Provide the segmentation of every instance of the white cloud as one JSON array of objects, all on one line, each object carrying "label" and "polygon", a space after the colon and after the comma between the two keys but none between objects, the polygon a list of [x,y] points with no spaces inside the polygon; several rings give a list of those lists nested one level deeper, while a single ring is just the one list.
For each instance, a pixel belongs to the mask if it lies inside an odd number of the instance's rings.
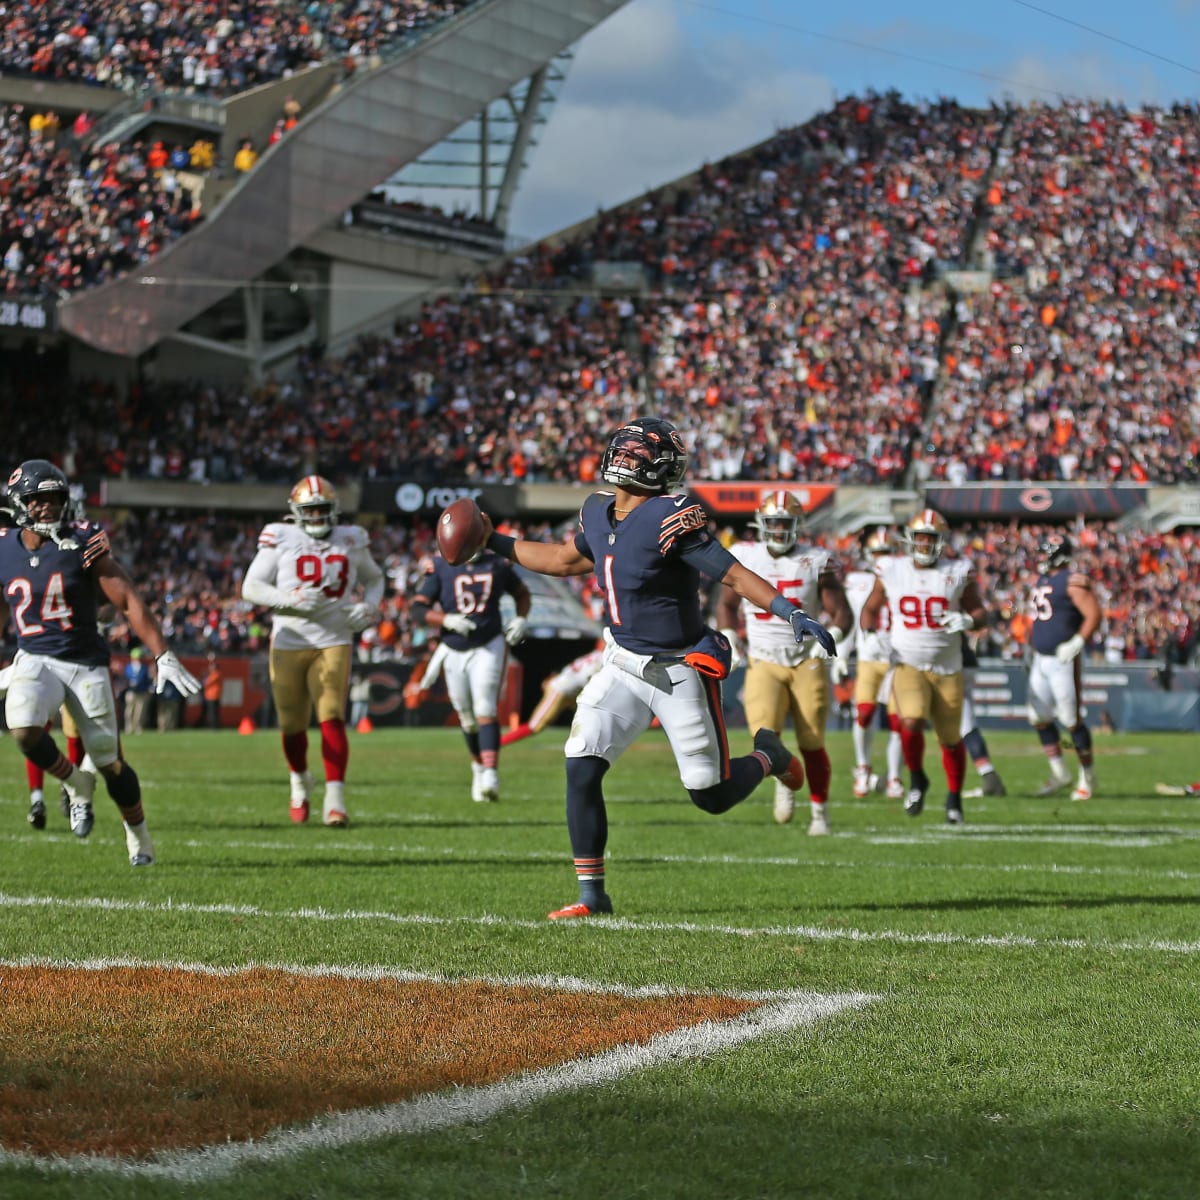
[{"label": "white cloud", "polygon": [[584,39],[517,194],[510,229],[519,235],[542,236],[594,213],[771,136],[779,128],[800,123],[831,102],[833,90],[830,80],[778,61],[764,46],[734,34],[699,42],[684,35],[674,0],[636,0]]}]

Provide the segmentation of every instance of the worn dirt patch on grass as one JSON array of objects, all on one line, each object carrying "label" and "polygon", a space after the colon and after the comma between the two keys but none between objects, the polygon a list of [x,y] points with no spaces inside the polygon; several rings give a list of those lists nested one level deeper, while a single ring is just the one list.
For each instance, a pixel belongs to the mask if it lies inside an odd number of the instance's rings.
[{"label": "worn dirt patch on grass", "polygon": [[397,1102],[445,1087],[486,1085],[516,1073],[569,1061],[708,1020],[727,1020],[757,1006],[752,1000],[715,996],[641,997],[478,982],[445,983],[310,976],[269,968],[215,976],[170,968],[127,967],[97,970],[10,966],[0,970],[0,1148],[43,1155],[97,1154],[142,1157],[157,1151],[256,1138],[276,1128],[330,1113]]}]

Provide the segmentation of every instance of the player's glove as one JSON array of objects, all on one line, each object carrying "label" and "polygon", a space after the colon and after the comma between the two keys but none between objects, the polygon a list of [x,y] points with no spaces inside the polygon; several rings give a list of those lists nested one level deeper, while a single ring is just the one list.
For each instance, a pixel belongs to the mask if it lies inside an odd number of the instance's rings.
[{"label": "player's glove", "polygon": [[1086,644],[1085,639],[1077,634],[1058,645],[1054,653],[1060,663],[1067,664],[1073,661],[1082,651]]},{"label": "player's glove", "polygon": [[528,630],[528,622],[526,618],[516,614],[506,622],[503,628],[503,635],[507,644],[511,646],[520,643],[526,638]]},{"label": "player's glove", "polygon": [[167,650],[156,658],[157,674],[156,693],[161,694],[169,681],[173,684],[185,698],[198,694],[201,689],[201,682],[188,671],[171,651]]},{"label": "player's glove", "polygon": [[357,602],[348,607],[345,614],[346,622],[350,630],[355,633],[360,632],[375,624],[378,618],[378,612],[376,608],[364,602]]},{"label": "player's glove", "polygon": [[720,633],[728,640],[731,649],[730,666],[731,672],[744,665],[746,661],[746,654],[743,641],[733,628],[720,629]]},{"label": "player's glove", "polygon": [[304,584],[292,590],[283,604],[276,609],[284,614],[305,616],[314,612],[321,604],[325,598],[324,593],[319,589]]},{"label": "player's glove", "polygon": [[797,643],[803,645],[806,638],[812,637],[824,653],[818,653],[815,646],[809,657],[822,658],[837,657],[836,641],[830,631],[818,621],[808,615],[798,608],[794,608],[788,617]]},{"label": "player's glove", "polygon": [[944,614],[940,621],[940,628],[952,634],[959,634],[975,629],[975,623],[970,614],[959,611],[953,611]]},{"label": "player's glove", "polygon": [[832,660],[830,667],[830,673],[832,681],[835,685],[844,681],[849,677],[850,671],[850,666],[847,660],[841,657],[838,657]]},{"label": "player's glove", "polygon": [[477,624],[472,618],[458,613],[450,613],[443,618],[442,629],[446,632],[467,636],[476,630]]}]

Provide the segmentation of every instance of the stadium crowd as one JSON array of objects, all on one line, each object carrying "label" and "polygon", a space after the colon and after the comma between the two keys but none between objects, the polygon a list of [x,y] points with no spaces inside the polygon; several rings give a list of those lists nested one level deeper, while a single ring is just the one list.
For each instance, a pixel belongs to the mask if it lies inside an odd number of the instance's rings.
[{"label": "stadium crowd", "polygon": [[243,0],[217,5],[169,0],[52,0],[44,4],[14,0],[0,7],[0,71],[133,92],[174,90],[213,96],[229,95],[272,81],[313,64],[342,60],[350,70],[392,45],[464,8],[469,0],[313,0],[306,4],[266,4]]}]

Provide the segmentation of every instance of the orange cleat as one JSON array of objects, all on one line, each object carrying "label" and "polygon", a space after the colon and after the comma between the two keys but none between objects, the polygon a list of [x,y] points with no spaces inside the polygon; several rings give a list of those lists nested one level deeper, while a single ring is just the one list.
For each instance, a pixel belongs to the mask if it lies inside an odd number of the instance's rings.
[{"label": "orange cleat", "polygon": [[349,822],[346,813],[336,810],[332,810],[324,814],[323,821],[326,826],[343,828],[348,827]]},{"label": "orange cleat", "polygon": [[291,805],[289,809],[290,817],[292,822],[298,824],[304,823],[308,820],[310,811],[309,802],[306,800],[301,803]]},{"label": "orange cleat", "polygon": [[611,903],[606,896],[603,901],[592,907],[580,901],[549,913],[548,920],[566,920],[613,913]]}]

